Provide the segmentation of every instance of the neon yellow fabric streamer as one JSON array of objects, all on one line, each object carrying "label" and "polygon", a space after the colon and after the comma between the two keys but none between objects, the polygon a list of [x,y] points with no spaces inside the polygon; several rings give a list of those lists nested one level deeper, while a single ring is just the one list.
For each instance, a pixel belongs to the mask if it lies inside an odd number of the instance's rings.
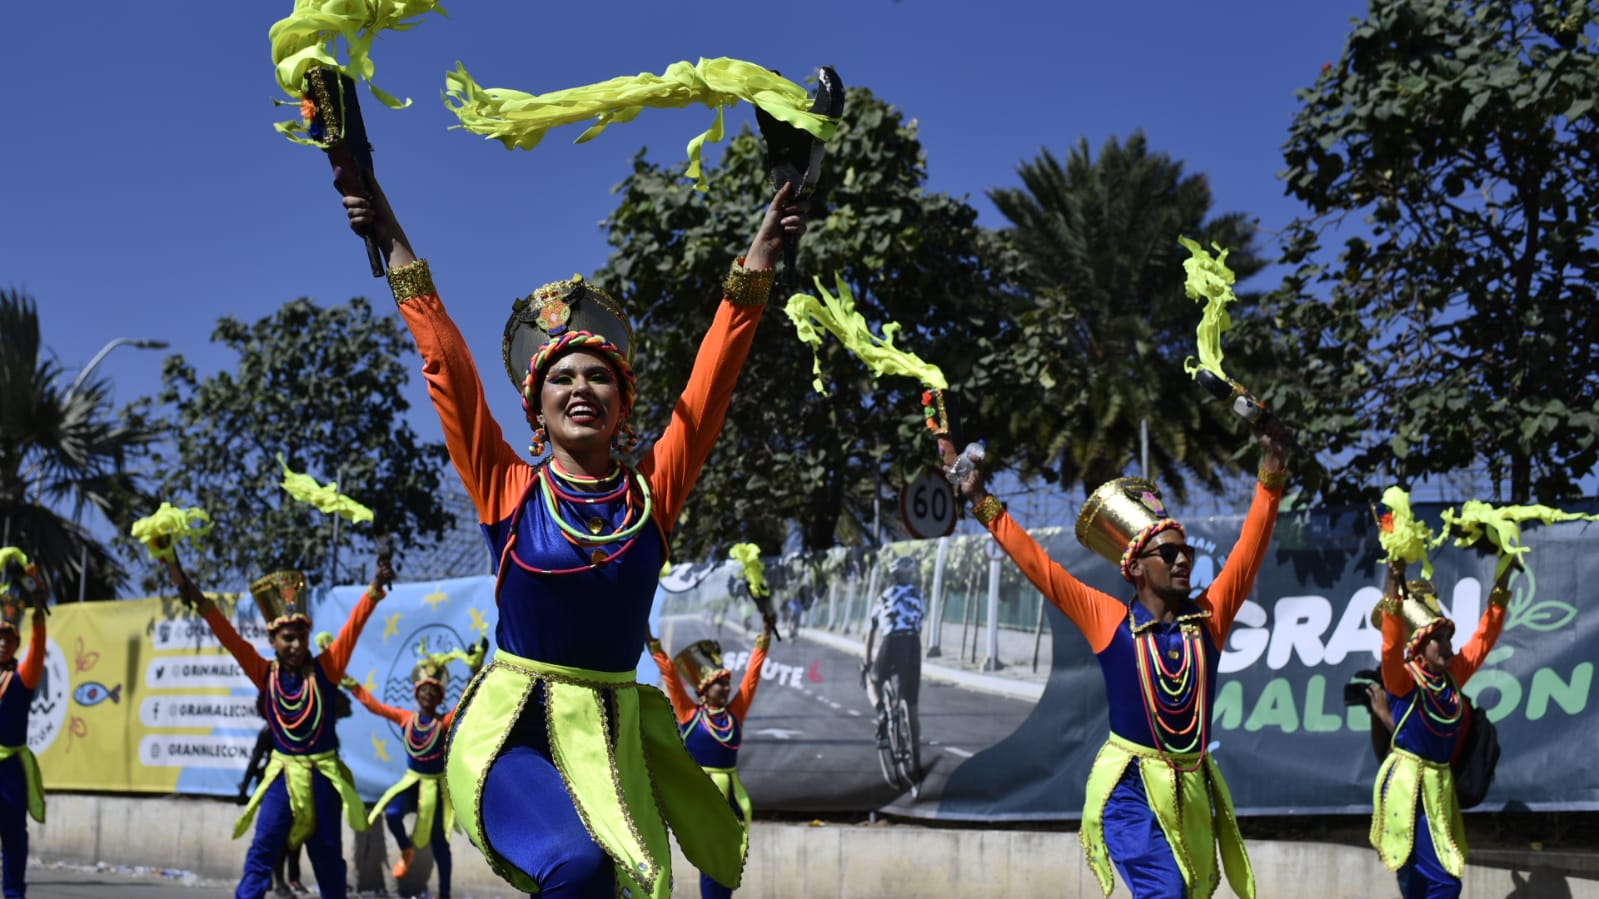
[{"label": "neon yellow fabric streamer", "polygon": [[[21,568],[25,568],[31,564],[31,560],[19,547],[7,546],[0,549],[0,573],[4,573],[13,562]],[[0,595],[9,592],[11,586],[9,582],[0,581]]]},{"label": "neon yellow fabric streamer", "polygon": [[829,295],[818,276],[814,281],[821,300],[806,294],[793,294],[783,310],[793,323],[800,340],[813,348],[813,385],[819,394],[827,395],[823,379],[819,350],[823,341],[822,330],[831,333],[878,377],[888,374],[910,376],[931,389],[948,390],[948,383],[940,369],[893,345],[895,336],[902,326],[892,321],[883,326],[881,338],[872,334],[866,319],[856,311],[854,297],[843,277],[836,276],[837,296]]},{"label": "neon yellow fabric streamer", "polygon": [[748,583],[752,595],[765,596],[770,595],[770,589],[765,582],[764,573],[764,564],[761,558],[759,547],[753,543],[739,543],[730,548],[729,557],[743,566],[743,575]]},{"label": "neon yellow fabric streamer", "polygon": [[1431,529],[1425,522],[1416,519],[1412,511],[1408,492],[1393,485],[1384,491],[1380,502],[1392,511],[1381,523],[1379,534],[1379,544],[1388,554],[1381,562],[1385,564],[1396,559],[1409,564],[1422,563],[1423,577],[1430,579],[1433,574],[1433,565],[1427,557],[1427,548],[1434,538]]},{"label": "neon yellow fabric streamer", "polygon": [[[335,68],[355,80],[365,81],[379,101],[392,108],[402,108],[410,104],[410,99],[402,100],[378,88],[372,81],[374,66],[370,56],[373,42],[382,31],[406,31],[418,24],[418,19],[430,12],[446,13],[436,0],[296,0],[292,14],[274,23],[268,32],[278,84],[286,94],[297,100],[303,99],[303,82],[306,70],[318,66]],[[294,142],[321,147],[305,136],[305,123],[298,121],[276,123],[275,129]],[[340,64],[334,54],[335,44],[342,37],[349,56],[348,64]]]},{"label": "neon yellow fabric streamer", "polygon": [[695,179],[698,191],[708,189],[700,161],[704,143],[721,141],[724,131],[723,109],[743,99],[784,122],[826,141],[834,136],[838,120],[810,112],[811,101],[805,88],[757,64],[724,57],[672,63],[661,75],[642,73],[538,95],[509,89],[480,87],[460,63],[446,75],[445,103],[461,122],[457,127],[501,142],[509,149],[533,150],[552,128],[592,120],[593,124],[575,140],[578,144],[595,138],[611,124],[632,121],[644,107],[682,108],[699,102],[716,110],[711,127],[688,142],[687,152],[690,163],[686,176]]},{"label": "neon yellow fabric streamer", "polygon": [[1439,546],[1452,537],[1457,547],[1472,547],[1485,538],[1498,551],[1499,559],[1496,571],[1496,578],[1504,573],[1507,568],[1530,552],[1530,548],[1521,543],[1521,523],[1537,521],[1547,524],[1565,521],[1599,521],[1599,515],[1570,513],[1540,504],[1496,507],[1488,503],[1474,500],[1463,503],[1458,514],[1453,508],[1442,513],[1443,528],[1432,543],[1433,548]]},{"label": "neon yellow fabric streamer", "polygon": [[[152,558],[160,560],[175,560],[175,544],[180,540],[190,540],[207,533],[213,528],[207,511],[197,507],[181,509],[164,502],[154,514],[135,521],[130,528],[130,534],[146,546]],[[202,527],[190,522],[206,522]]]},{"label": "neon yellow fabric streamer", "polygon": [[1195,377],[1200,370],[1207,370],[1225,379],[1222,363],[1221,335],[1231,328],[1231,319],[1226,307],[1237,300],[1232,288],[1236,278],[1225,262],[1230,251],[1213,244],[1220,255],[1214,258],[1197,241],[1181,236],[1178,242],[1192,254],[1183,263],[1186,274],[1185,293],[1188,298],[1206,303],[1197,329],[1198,357],[1188,357],[1184,362],[1184,370]]},{"label": "neon yellow fabric streamer", "polygon": [[337,482],[330,482],[326,485],[322,485],[309,475],[297,473],[288,467],[281,453],[276,456],[285,475],[281,485],[292,497],[315,507],[324,513],[340,515],[353,523],[370,522],[374,519],[372,510],[349,497],[337,492]]}]

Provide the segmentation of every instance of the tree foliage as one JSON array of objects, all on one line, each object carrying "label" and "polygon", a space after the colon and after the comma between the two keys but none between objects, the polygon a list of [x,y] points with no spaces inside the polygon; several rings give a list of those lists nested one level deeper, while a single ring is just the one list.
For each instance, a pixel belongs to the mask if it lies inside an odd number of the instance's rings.
[{"label": "tree foliage", "polygon": [[291,468],[326,482],[337,478],[341,492],[372,508],[377,520],[372,525],[340,526],[342,560],[350,565],[335,577],[362,580],[364,559],[352,556],[349,548],[368,546],[372,533],[391,533],[403,559],[405,545],[440,538],[452,523],[440,495],[440,472],[447,455],[442,443],[422,443],[404,419],[412,342],[393,317],[374,317],[369,302],[358,298],[342,306],[323,308],[304,298],[289,302],[269,317],[248,325],[228,316],[220,319],[211,339],[238,353],[238,367],[203,378],[179,355],[167,360],[160,401],[175,408],[174,449],[161,462],[159,497],[179,505],[199,505],[211,514],[216,528],[183,554],[198,584],[220,589],[283,567],[306,571],[317,583],[325,583],[333,532],[332,518],[292,498],[281,488],[282,472],[275,455],[281,453]]},{"label": "tree foliage", "polygon": [[[903,377],[872,382],[863,366],[830,340],[821,355],[830,394],[822,396],[812,389],[811,355],[780,310],[787,294],[775,290],[715,450],[674,537],[678,552],[689,557],[717,551],[736,540],[755,540],[769,553],[782,546],[790,523],[797,521],[805,548],[818,549],[842,542],[869,542],[874,499],[879,499],[885,525],[898,518],[891,485],[932,458],[931,445],[921,424],[918,383]],[[975,211],[963,201],[923,190],[927,168],[914,121],[863,89],[850,89],[846,122],[829,148],[824,173],[812,201],[812,223],[799,251],[800,291],[813,292],[810,276],[820,276],[830,292],[838,275],[850,285],[861,313],[876,326],[893,320],[906,326],[898,344],[941,366],[953,384],[964,383],[1001,328],[995,279],[988,268]],[[695,192],[679,166],[661,168],[638,156],[632,173],[618,188],[621,203],[607,221],[614,252],[595,280],[625,296],[637,331],[635,361],[641,387],[635,421],[658,434],[687,379],[698,344],[713,314],[730,261],[747,246],[771,192],[761,142],[746,129],[730,141],[706,193]]]},{"label": "tree foliage", "polygon": [[[1594,304],[1599,262],[1594,220],[1599,196],[1599,68],[1592,37],[1599,4],[1577,0],[1374,0],[1366,19],[1356,24],[1340,57],[1307,89],[1284,149],[1288,190],[1312,210],[1287,232],[1287,261],[1297,267],[1273,302],[1283,356],[1295,359],[1296,383],[1284,387],[1304,399],[1303,415],[1318,441],[1348,460],[1326,487],[1333,500],[1357,500],[1387,481],[1406,484],[1462,469],[1480,472],[1513,501],[1554,501],[1571,495],[1599,458],[1599,326]],[[1315,292],[1329,295],[1326,302],[1305,302]]]},{"label": "tree foliage", "polygon": [[79,596],[86,550],[87,580],[81,593],[93,599],[113,595],[127,577],[115,556],[82,525],[80,516],[65,517],[56,510],[94,508],[114,523],[129,521],[129,511],[143,505],[138,463],[160,430],[131,410],[114,411],[110,385],[106,380],[87,380],[73,388],[59,363],[45,353],[35,301],[17,290],[0,291],[0,518],[4,518],[0,543],[19,546],[49,579],[57,599]]},{"label": "tree foliage", "polygon": [[[1241,445],[1237,426],[1223,406],[1206,399],[1182,368],[1183,359],[1196,353],[1195,330],[1202,308],[1184,295],[1182,235],[1230,250],[1227,261],[1241,282],[1262,268],[1251,223],[1242,212],[1211,215],[1212,197],[1205,176],[1184,173],[1182,162],[1150,149],[1143,133],[1135,132],[1124,142],[1111,137],[1094,157],[1085,139],[1072,148],[1063,162],[1047,150],[1019,166],[1022,188],[995,188],[988,195],[1011,224],[1003,233],[1014,251],[1017,335],[990,364],[1000,384],[1038,386],[1032,402],[1004,401],[1006,429],[1020,473],[1083,486],[1085,493],[1128,470],[1138,461],[1141,422],[1148,422],[1152,470],[1178,498],[1186,494],[1188,474],[1213,487]],[[1251,298],[1245,295],[1233,315],[1247,315]],[[1234,375],[1248,384],[1250,376],[1241,369]]]}]

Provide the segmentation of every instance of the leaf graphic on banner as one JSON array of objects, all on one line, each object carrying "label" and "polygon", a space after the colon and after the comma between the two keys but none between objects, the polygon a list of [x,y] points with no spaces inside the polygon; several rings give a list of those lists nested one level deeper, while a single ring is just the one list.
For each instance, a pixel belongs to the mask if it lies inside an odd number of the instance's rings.
[{"label": "leaf graphic on banner", "polygon": [[100,653],[93,651],[85,651],[85,644],[84,639],[81,635],[77,637],[76,646],[75,668],[76,672],[81,673],[91,670],[97,663],[100,657]]},{"label": "leaf graphic on banner", "polygon": [[1531,568],[1527,568],[1517,573],[1512,582],[1513,597],[1508,605],[1505,631],[1523,627],[1540,632],[1550,632],[1565,627],[1576,617],[1577,608],[1569,604],[1558,600],[1531,601],[1536,594],[1536,577]]},{"label": "leaf graphic on banner", "polygon": [[1500,646],[1493,649],[1486,658],[1483,664],[1485,667],[1505,661],[1512,657],[1515,648],[1508,646]]}]

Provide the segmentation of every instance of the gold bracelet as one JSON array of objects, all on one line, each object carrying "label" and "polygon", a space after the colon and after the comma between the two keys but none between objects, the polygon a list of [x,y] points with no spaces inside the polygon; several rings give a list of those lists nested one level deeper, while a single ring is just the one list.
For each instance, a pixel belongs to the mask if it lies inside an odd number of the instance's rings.
[{"label": "gold bracelet", "polygon": [[1400,614],[1401,603],[1399,599],[1391,595],[1384,595],[1382,599],[1376,604],[1376,610],[1390,616],[1398,617]]},{"label": "gold bracelet", "polygon": [[974,517],[985,527],[998,517],[1005,509],[1004,505],[990,493],[981,501],[972,507]]},{"label": "gold bracelet", "polygon": [[1509,589],[1495,585],[1491,590],[1488,599],[1490,605],[1502,608],[1506,608],[1512,597],[1512,593]]},{"label": "gold bracelet", "polygon": [[764,632],[755,639],[755,647],[759,649],[765,649],[769,647],[770,641],[770,635]]},{"label": "gold bracelet", "polygon": [[724,294],[728,301],[739,306],[749,306],[764,305],[767,301],[776,273],[774,269],[754,270],[743,267],[744,257],[740,257],[734,261],[724,282]]},{"label": "gold bracelet", "polygon": [[652,639],[647,642],[647,648],[652,654],[656,653],[663,652],[661,641],[658,639]]},{"label": "gold bracelet", "polygon": [[424,296],[436,296],[437,292],[432,279],[427,260],[418,259],[408,264],[388,271],[387,277],[396,304],[402,304],[411,299]]},{"label": "gold bracelet", "polygon": [[1274,471],[1268,471],[1262,462],[1257,472],[1258,481],[1269,491],[1280,491],[1285,487],[1288,475],[1286,469],[1281,469]]}]

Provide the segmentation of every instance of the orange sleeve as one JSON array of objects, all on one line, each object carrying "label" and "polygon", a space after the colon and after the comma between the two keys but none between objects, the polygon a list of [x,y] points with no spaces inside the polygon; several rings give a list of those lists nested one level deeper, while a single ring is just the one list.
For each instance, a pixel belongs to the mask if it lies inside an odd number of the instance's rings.
[{"label": "orange sleeve", "polygon": [[364,593],[352,610],[347,620],[334,640],[325,651],[317,656],[317,661],[329,679],[336,683],[341,680],[360,634],[376,607],[377,601],[368,593]]},{"label": "orange sleeve", "polygon": [[987,527],[1025,575],[1046,598],[1069,618],[1087,638],[1093,652],[1097,654],[1106,647],[1127,615],[1127,606],[1109,595],[1089,587],[1069,574],[1062,566],[1050,559],[1040,545],[1003,510]]},{"label": "orange sleeve", "polygon": [[379,701],[361,684],[356,684],[348,689],[352,696],[371,712],[396,724],[403,728],[414,713],[385,704]]},{"label": "orange sleeve", "polygon": [[1457,687],[1463,687],[1481,666],[1497,641],[1504,627],[1507,611],[1505,607],[1490,602],[1481,617],[1477,629],[1469,641],[1450,660],[1448,667]]},{"label": "orange sleeve", "polygon": [[1404,627],[1399,617],[1385,613],[1383,617],[1382,632],[1381,673],[1384,687],[1391,694],[1398,696],[1408,695],[1414,688],[1414,681],[1404,663]]},{"label": "orange sleeve", "polygon": [[534,471],[504,439],[500,428],[491,415],[479,374],[464,339],[437,295],[407,299],[399,307],[423,360],[423,373],[431,400],[442,424],[449,455],[484,524],[491,524],[507,519],[527,488]]},{"label": "orange sleeve", "polygon": [[762,670],[768,654],[767,646],[757,641],[749,660],[746,671],[737,692],[729,703],[730,710],[736,719],[742,722],[753,700],[761,679]]},{"label": "orange sleeve", "polygon": [[442,727],[447,734],[452,732],[457,709],[452,709],[441,716]]},{"label": "orange sleeve", "polygon": [[31,629],[28,652],[17,668],[17,675],[24,687],[30,690],[35,689],[42,678],[47,632],[45,624],[41,623]]},{"label": "orange sleeve", "polygon": [[1271,490],[1257,482],[1255,493],[1238,539],[1228,556],[1222,570],[1196,602],[1212,613],[1206,623],[1217,646],[1225,646],[1226,637],[1239,610],[1252,591],[1259,571],[1265,559],[1276,521],[1283,489]]},{"label": "orange sleeve", "polygon": [[666,692],[680,724],[685,723],[692,717],[697,708],[697,704],[689,695],[680,677],[669,659],[663,651],[651,651],[651,657],[659,669],[662,689]]},{"label": "orange sleeve", "polygon": [[258,689],[264,689],[266,676],[270,668],[270,662],[266,659],[247,641],[243,639],[216,606],[212,603],[202,615],[221,643],[229,652]]},{"label": "orange sleeve", "polygon": [[725,300],[719,306],[711,326],[701,344],[687,386],[674,408],[671,420],[659,438],[640,461],[637,469],[647,478],[654,496],[654,518],[665,533],[669,535],[720,433],[738,376],[749,350],[765,305],[739,306]]}]

